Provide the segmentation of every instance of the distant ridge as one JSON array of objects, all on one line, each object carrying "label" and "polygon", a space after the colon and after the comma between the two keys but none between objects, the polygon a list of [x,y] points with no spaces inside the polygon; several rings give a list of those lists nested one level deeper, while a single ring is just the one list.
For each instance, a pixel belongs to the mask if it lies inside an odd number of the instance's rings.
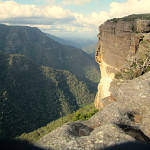
[{"label": "distant ridge", "polygon": [[99,81],[99,70],[98,66],[91,56],[88,55],[80,49],[60,44],[52,39],[48,37],[38,29],[36,28],[17,26],[8,26],[1,24],[0,25],[0,50],[7,54],[19,54],[24,55],[29,58],[31,59],[36,63],[40,65],[47,66],[58,69],[66,70],[70,71],[73,74],[80,80],[86,82],[86,83],[90,88],[91,89],[96,91],[96,85]]},{"label": "distant ridge", "polygon": [[80,48],[79,44],[78,46],[77,43],[73,43],[72,41],[65,40],[62,38],[60,38],[51,34],[47,33],[45,33],[48,37],[61,44],[69,46],[72,46],[76,48]]},{"label": "distant ridge", "polygon": [[82,49],[83,51],[89,54],[92,54],[94,51],[94,56],[95,54],[97,39],[96,40],[92,39],[94,40],[88,39],[78,39],[72,38],[74,39],[69,38],[71,39],[67,38],[67,40],[65,37],[65,39],[57,37],[53,35],[46,33],[45,33],[47,36],[59,43],[64,45],[71,46]]}]

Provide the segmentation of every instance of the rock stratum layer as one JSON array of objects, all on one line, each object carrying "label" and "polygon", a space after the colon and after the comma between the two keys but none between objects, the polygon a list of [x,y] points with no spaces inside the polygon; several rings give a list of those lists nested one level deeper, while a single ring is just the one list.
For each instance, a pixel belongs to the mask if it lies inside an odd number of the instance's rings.
[{"label": "rock stratum layer", "polygon": [[140,43],[148,34],[149,31],[150,33],[150,20],[137,20],[130,22],[126,22],[121,20],[117,21],[118,22],[111,20],[113,21],[108,21],[99,27],[98,41],[96,53],[96,61],[100,64],[101,76],[101,80],[99,85],[98,86],[98,91],[97,96],[95,101],[95,105],[98,109],[102,109],[104,107],[103,104],[103,99],[107,97],[110,101],[113,101],[110,90],[109,90],[111,82],[112,82],[117,72],[124,68],[128,68],[131,63],[135,60],[137,52],[138,52]]},{"label": "rock stratum layer", "polygon": [[[48,149],[69,150],[75,149],[76,150],[89,150],[102,149],[109,146],[126,142],[133,141],[137,141],[146,143],[150,143],[150,97],[149,93],[150,89],[150,73],[148,69],[150,66],[150,62],[149,58],[150,52],[150,20],[136,20],[128,22],[120,20],[110,20],[100,26],[100,34],[98,34],[98,41],[96,55],[96,61],[100,64],[101,74],[101,79],[100,83],[98,87],[98,91],[95,102],[96,107],[101,110],[97,113],[90,119],[87,121],[79,121],[66,124],[43,137],[38,141],[38,145],[44,147]],[[115,78],[118,71],[123,79]],[[132,72],[132,76],[130,76],[130,72]]]}]

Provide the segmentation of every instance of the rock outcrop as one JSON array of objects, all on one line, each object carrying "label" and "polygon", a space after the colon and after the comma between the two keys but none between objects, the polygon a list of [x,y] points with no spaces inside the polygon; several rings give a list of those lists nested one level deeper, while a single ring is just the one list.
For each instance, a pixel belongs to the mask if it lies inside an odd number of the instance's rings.
[{"label": "rock outcrop", "polygon": [[[150,52],[150,20],[137,20],[129,22],[126,22],[122,20],[110,20],[99,27],[100,32],[98,35],[98,41],[96,53],[96,60],[100,65],[101,75],[101,79],[100,83],[98,87],[98,91],[95,102],[95,105],[100,111],[87,121],[80,121],[69,123],[67,123],[61,127],[53,131],[39,140],[38,145],[44,147],[48,149],[70,150],[74,149],[83,150],[89,150],[102,149],[109,146],[118,144],[123,143],[129,141],[137,141],[146,143],[150,143],[150,97],[149,93],[150,89],[150,72],[148,72],[150,64],[149,56]],[[128,71],[132,71],[136,78],[129,78]],[[117,73],[120,73],[122,79],[118,78],[119,79],[115,78]]]},{"label": "rock outcrop", "polygon": [[[98,109],[102,109],[105,102],[104,103],[104,98],[108,98],[111,103],[115,100],[111,97],[111,93],[109,89],[111,83],[115,77],[115,74],[124,68],[129,68],[130,64],[135,60],[137,52],[138,52],[140,43],[145,37],[147,35],[146,33],[150,32],[150,28],[149,23],[150,25],[150,20],[136,20],[131,22],[127,22],[120,20],[116,22],[117,21],[110,20],[112,21],[108,21],[99,27],[98,41],[96,53],[96,61],[100,64],[101,76],[101,80],[99,85],[98,86],[98,91],[97,96],[95,101],[95,105]],[[150,40],[150,35],[149,38]]]},{"label": "rock outcrop", "polygon": [[110,90],[113,94],[113,96],[117,101],[109,105],[93,116],[90,120],[86,121],[81,121],[70,123],[68,123],[57,129],[40,139],[39,145],[46,148],[57,149],[66,150],[64,149],[70,150],[75,149],[86,150],[90,150],[99,149],[107,147],[111,145],[117,144],[129,141],[138,141],[146,143],[150,142],[150,101],[150,97],[149,93],[150,89],[150,71],[142,76],[133,80],[129,81],[125,81],[116,79],[111,83],[112,89]]}]

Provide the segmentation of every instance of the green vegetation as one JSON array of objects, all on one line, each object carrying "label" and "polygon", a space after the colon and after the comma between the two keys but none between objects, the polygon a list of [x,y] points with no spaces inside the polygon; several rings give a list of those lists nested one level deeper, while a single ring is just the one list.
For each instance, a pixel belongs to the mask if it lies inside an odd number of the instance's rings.
[{"label": "green vegetation", "polygon": [[0,138],[10,138],[18,136],[25,132],[31,132],[43,126],[52,121],[69,114],[93,102],[97,89],[97,85],[99,81],[99,67],[93,58],[81,50],[74,47],[61,45],[48,37],[38,29],[36,28],[17,26],[8,26],[0,24],[0,72]]},{"label": "green vegetation", "polygon": [[149,48],[149,46],[150,42],[147,40],[143,40],[139,43],[142,44],[147,48]]},{"label": "green vegetation", "polygon": [[146,59],[141,59],[137,61],[135,65],[135,62],[133,62],[133,63],[128,69],[126,68],[123,69],[119,72],[115,74],[115,78],[118,79],[124,79],[131,80],[135,78],[140,76],[141,75],[142,75],[147,72],[150,71],[150,65],[149,61],[147,65],[146,63],[145,65]]},{"label": "green vegetation", "polygon": [[97,111],[98,113],[98,110],[94,107],[93,103],[92,103],[88,105],[82,108],[81,108],[77,111],[64,117],[62,117],[56,120],[51,122],[45,126],[42,127],[30,133],[24,133],[20,136],[16,138],[23,139],[27,140],[33,143],[37,142],[39,139],[53,130],[59,127],[65,123],[79,120],[87,120],[93,116]]},{"label": "green vegetation", "polygon": [[91,118],[97,111],[98,113],[98,110],[94,107],[93,103],[89,105],[84,107],[85,108],[81,108],[73,114],[72,119],[72,121],[83,120],[87,120]]},{"label": "green vegetation", "polygon": [[147,19],[148,21],[150,18],[150,13],[146,14],[135,14],[131,15],[121,18],[114,18],[108,21],[118,22],[120,20],[128,22],[136,20],[136,19],[145,20]]},{"label": "green vegetation", "polygon": [[150,71],[150,40],[149,42],[150,36],[148,39],[148,35],[146,39],[144,38],[140,41],[139,46],[139,48],[136,54],[135,59],[135,60],[131,62],[132,61],[128,62],[129,64],[130,65],[126,68],[124,68],[119,72],[115,75],[115,78],[120,79],[126,79],[131,80],[142,75],[147,72]]},{"label": "green vegetation", "polygon": [[123,73],[119,72],[115,74],[115,78],[117,79],[121,79],[122,78],[122,74]]},{"label": "green vegetation", "polygon": [[88,104],[94,101],[95,94],[91,93],[90,91],[84,83],[78,81],[75,76],[70,73],[70,72],[37,65],[29,59],[21,55],[6,55],[0,51],[0,71],[1,69],[0,78],[0,138],[9,137],[15,137],[25,132],[30,132],[41,127],[54,120],[58,118],[66,115],[71,113]]},{"label": "green vegetation", "polygon": [[[20,54],[25,56],[29,58],[35,63],[41,66],[46,66],[62,70],[67,70],[73,74],[74,75],[75,75],[78,80],[84,82],[88,87],[91,90],[95,93],[97,92],[97,85],[99,81],[100,78],[99,73],[99,67],[93,58],[84,52],[80,49],[73,47],[65,45],[62,45],[56,42],[50,38],[48,37],[38,29],[36,28],[17,26],[8,26],[0,24],[0,50],[8,54]],[[86,75],[88,71],[91,75]],[[94,80],[91,76],[95,77]],[[91,70],[92,67],[92,71],[91,73],[90,70]],[[95,85],[95,81],[97,81],[96,83]],[[90,69],[89,71],[87,70],[88,69]],[[13,47],[12,45],[13,42]],[[86,72],[85,71],[86,68]]]},{"label": "green vegetation", "polygon": [[[83,47],[82,50],[89,54],[90,54],[95,54],[96,48],[96,44],[97,46],[96,42],[95,44],[90,45],[86,47]],[[92,55],[94,56],[96,55]]]},{"label": "green vegetation", "polygon": [[116,73],[115,76],[116,79],[126,79],[131,80],[139,76],[135,74],[137,73],[133,71],[134,70],[129,69],[125,71],[123,70],[121,70],[121,72]]},{"label": "green vegetation", "polygon": [[[88,90],[87,85],[83,83],[78,81],[75,76],[70,73],[71,72],[51,68],[49,67],[42,67],[42,69],[47,78],[50,78],[55,84],[57,88],[57,95],[59,95],[61,103],[63,103],[62,105],[66,106],[68,104],[63,101],[68,102],[69,105],[69,106],[67,107],[72,106],[72,108],[70,108],[70,112],[72,109],[72,113],[76,108],[77,111],[77,109],[86,105],[90,103],[94,100],[95,94],[91,94],[90,90]],[[78,106],[77,108],[74,106]],[[65,113],[65,115],[67,114],[69,113]],[[71,99],[71,102],[69,102],[70,101]],[[62,90],[63,88],[63,92]],[[67,101],[68,99],[69,101]]]},{"label": "green vegetation", "polygon": [[149,21],[150,17],[150,13],[146,14],[135,14],[127,16],[122,18],[123,21],[128,21],[126,22],[130,21],[133,21],[137,19],[144,20],[148,19]]}]

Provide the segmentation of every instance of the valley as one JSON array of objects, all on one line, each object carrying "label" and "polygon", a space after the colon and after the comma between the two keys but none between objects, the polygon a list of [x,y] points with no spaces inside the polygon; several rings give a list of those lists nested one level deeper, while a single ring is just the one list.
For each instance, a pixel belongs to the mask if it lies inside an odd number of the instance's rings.
[{"label": "valley", "polygon": [[93,58],[79,49],[68,46],[62,45],[49,38],[37,28],[14,26],[13,27],[0,24],[0,72],[1,70],[0,79],[0,132],[1,138],[15,137],[25,132],[30,132],[37,129],[58,118],[69,114],[90,103],[94,102],[96,92],[97,84],[99,80],[99,70]]}]

